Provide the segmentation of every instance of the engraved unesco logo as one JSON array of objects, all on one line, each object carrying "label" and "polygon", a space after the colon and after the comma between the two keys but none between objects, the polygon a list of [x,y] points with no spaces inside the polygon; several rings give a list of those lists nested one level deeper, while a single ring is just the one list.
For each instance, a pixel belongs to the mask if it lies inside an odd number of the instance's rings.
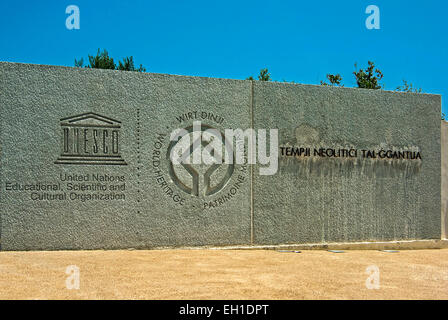
[{"label": "engraved unesco logo", "polygon": [[128,165],[121,156],[121,122],[117,120],[91,112],[60,119],[61,133],[61,156],[53,163],[57,164],[78,165]]},{"label": "engraved unesco logo", "polygon": [[[223,134],[209,125],[203,124],[198,128],[192,125],[182,130],[182,135],[178,135],[175,139],[170,142],[167,152],[167,159],[169,162],[169,175],[176,186],[186,193],[195,196],[203,195],[210,196],[218,192],[224,188],[233,174],[235,168],[234,161],[228,164],[224,164],[224,152],[220,152],[210,146],[217,143],[228,151],[234,159],[234,154],[232,144],[225,139]],[[196,166],[193,165],[194,161],[188,161],[190,157],[194,157],[200,151],[204,163]],[[172,158],[172,153],[178,151],[179,158],[186,159],[186,161],[175,163]],[[214,157],[219,157],[221,161],[214,161]],[[210,152],[201,152],[201,149],[206,151]]]},{"label": "engraved unesco logo", "polygon": [[238,197],[240,193],[246,192],[244,185],[248,180],[248,155],[242,130],[237,130],[230,135],[225,133],[227,129],[222,129],[224,117],[207,111],[191,111],[175,118],[180,126],[168,133],[157,133],[154,142],[151,154],[152,174],[157,186],[161,192],[179,206],[188,205],[194,207],[198,206],[205,210],[216,208]]}]

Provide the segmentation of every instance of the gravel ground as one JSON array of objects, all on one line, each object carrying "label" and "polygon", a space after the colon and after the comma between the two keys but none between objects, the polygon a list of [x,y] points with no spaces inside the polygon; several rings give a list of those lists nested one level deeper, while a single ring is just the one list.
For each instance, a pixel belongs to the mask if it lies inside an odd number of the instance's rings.
[{"label": "gravel ground", "polygon": [[[312,250],[299,253],[268,250],[150,250],[30,252],[0,252],[0,299],[448,299],[448,249],[434,250],[409,250],[392,253],[371,250],[336,253],[325,251]],[[73,265],[79,268],[79,289],[67,289],[67,284],[76,286],[76,281],[68,281],[67,267]],[[379,282],[373,282],[373,276],[368,274],[366,270],[379,270]],[[366,281],[369,287],[380,287],[377,289],[367,289]]]}]

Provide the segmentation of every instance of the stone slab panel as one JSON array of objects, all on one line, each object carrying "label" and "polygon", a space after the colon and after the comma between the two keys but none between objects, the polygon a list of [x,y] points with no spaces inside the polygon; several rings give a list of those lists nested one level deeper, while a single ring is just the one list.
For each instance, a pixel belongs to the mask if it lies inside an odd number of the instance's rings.
[{"label": "stone slab panel", "polygon": [[[440,115],[441,97],[437,95],[399,93],[351,88],[335,88],[318,86],[254,82],[254,124],[256,129],[279,128],[279,148],[291,148],[283,155],[279,152],[279,169],[277,174],[272,176],[260,176],[256,167],[254,174],[254,244],[314,243],[364,241],[385,241],[415,239],[440,239]],[[420,154],[421,159],[403,159],[401,155],[407,151]],[[291,152],[296,147],[310,148],[310,156],[303,152],[300,156]],[[391,150],[390,157],[379,158],[380,150]],[[344,156],[344,149],[352,152],[351,156]],[[394,158],[394,151],[401,153]],[[319,153],[314,155],[315,147]],[[320,153],[322,147],[326,152]]]},{"label": "stone slab panel", "polygon": [[448,123],[442,119],[441,124],[441,211],[442,233],[442,238],[444,239],[448,238]]},{"label": "stone slab panel", "polygon": [[[189,128],[196,119],[206,126],[218,129],[248,127],[250,123],[251,90],[249,81],[227,80],[105,70],[96,70],[10,63],[0,63],[1,163],[1,249],[9,250],[107,249],[246,244],[250,243],[250,186],[249,175],[242,166],[235,165],[230,175],[225,165],[208,172],[207,184],[204,177],[207,168],[195,167],[198,178],[197,193],[192,193],[192,176],[182,167],[174,165],[171,173],[167,152],[170,145],[170,133],[177,128]],[[231,198],[223,198],[235,185],[240,174],[245,178]]]}]

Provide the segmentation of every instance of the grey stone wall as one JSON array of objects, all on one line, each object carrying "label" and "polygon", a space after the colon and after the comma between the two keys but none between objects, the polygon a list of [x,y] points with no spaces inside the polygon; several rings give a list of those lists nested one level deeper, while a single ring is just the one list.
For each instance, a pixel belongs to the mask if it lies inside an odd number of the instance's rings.
[{"label": "grey stone wall", "polygon": [[[417,239],[439,239],[441,229],[440,208],[440,95],[408,94],[356,89],[192,77],[8,63],[0,63],[0,122],[1,250],[113,249],[219,245],[301,243],[342,241]],[[201,120],[203,131],[211,127],[223,133],[227,129],[279,129],[279,168],[275,175],[259,175],[259,165],[184,166],[172,164],[166,156],[176,143],[170,141],[170,133],[177,128],[184,129],[194,137],[192,125]],[[313,150],[356,150],[356,157],[337,157],[314,155]],[[394,152],[419,154],[422,158],[410,159],[380,158],[379,150]],[[280,151],[296,147],[309,148],[311,155],[293,156]],[[375,157],[363,156],[363,149],[375,153]]]},{"label": "grey stone wall", "polygon": [[[349,159],[345,158],[301,157],[282,157],[279,174],[273,176],[254,176],[255,239],[257,243],[323,242],[368,240],[425,239],[440,239],[439,197],[440,187],[440,138],[440,96],[396,93],[381,91],[256,82],[255,87],[255,128],[280,128],[280,145],[291,146],[307,146],[311,148],[355,149],[376,151],[376,157]],[[387,160],[378,158],[378,150],[420,150],[422,160]]]},{"label": "grey stone wall", "polygon": [[442,232],[442,238],[448,238],[448,146],[448,123],[445,121],[441,121],[441,157],[442,161],[441,166],[441,210]]}]

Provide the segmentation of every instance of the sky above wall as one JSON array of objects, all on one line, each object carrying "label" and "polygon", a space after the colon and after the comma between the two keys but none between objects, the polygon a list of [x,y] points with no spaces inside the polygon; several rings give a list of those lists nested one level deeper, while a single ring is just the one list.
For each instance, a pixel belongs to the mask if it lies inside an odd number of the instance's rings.
[{"label": "sky above wall", "polygon": [[[124,1],[84,0],[62,1],[17,1],[0,1],[0,61],[72,66],[75,60],[97,52],[98,48],[106,49],[115,60],[132,55],[137,64],[143,64],[149,72],[240,79],[258,75],[259,69],[268,68],[273,80],[310,84],[319,84],[328,73],[341,73],[345,87],[355,87],[356,83],[353,73],[355,63],[363,69],[371,59],[384,74],[383,83],[386,90],[394,90],[406,80],[427,93],[442,94],[443,113],[448,114],[446,78],[448,74],[448,25],[446,21],[448,2],[443,0],[411,1],[386,0],[308,1],[234,1]],[[367,29],[365,20],[371,15],[365,11],[370,4],[379,7],[380,29]],[[79,9],[79,29],[68,29],[66,7],[75,4]]]}]

